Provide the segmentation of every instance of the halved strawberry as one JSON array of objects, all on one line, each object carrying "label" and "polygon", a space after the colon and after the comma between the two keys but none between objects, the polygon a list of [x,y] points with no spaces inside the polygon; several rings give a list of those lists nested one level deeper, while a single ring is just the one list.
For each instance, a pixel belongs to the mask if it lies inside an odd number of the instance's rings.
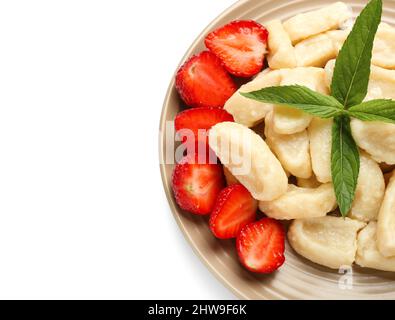
[{"label": "halved strawberry", "polygon": [[226,239],[235,238],[243,227],[248,224],[255,221],[258,202],[253,198],[248,190],[242,184],[235,184],[222,190],[218,197],[212,213],[210,217],[210,228],[216,237],[222,239]]},{"label": "halved strawberry", "polygon": [[218,195],[224,186],[223,172],[221,164],[199,164],[196,157],[188,156],[183,158],[179,164],[177,164],[174,170],[172,178],[172,187],[177,202],[181,208],[192,213],[200,215],[205,215],[211,213]]},{"label": "halved strawberry", "polygon": [[246,20],[234,21],[214,31],[207,36],[205,40],[206,47],[217,56],[221,59],[226,69],[235,76],[244,77],[250,77],[256,74],[262,70],[264,61],[264,57],[267,51],[267,47],[268,31],[261,25],[254,21]]},{"label": "halved strawberry", "polygon": [[[204,144],[202,151],[203,150],[207,150],[208,142],[208,130],[213,126],[221,122],[234,122],[233,116],[223,109],[210,107],[203,107],[201,108],[194,108],[183,111],[176,116],[175,121],[175,130],[182,136],[182,142],[188,144],[190,148],[194,147],[196,151],[199,148],[198,143]],[[191,131],[189,132],[182,131],[186,129]]]},{"label": "halved strawberry", "polygon": [[257,222],[246,225],[240,232],[237,238],[236,245],[240,261],[249,271],[260,273],[271,273],[278,269],[285,261],[284,253],[285,247],[285,232],[283,226],[276,220],[268,218],[265,218]]},{"label": "halved strawberry", "polygon": [[176,77],[176,87],[181,97],[188,107],[215,107],[222,108],[227,100],[230,98],[237,89],[236,84],[224,68],[220,60],[212,53],[208,51],[204,51],[198,55],[191,57],[179,70]]}]

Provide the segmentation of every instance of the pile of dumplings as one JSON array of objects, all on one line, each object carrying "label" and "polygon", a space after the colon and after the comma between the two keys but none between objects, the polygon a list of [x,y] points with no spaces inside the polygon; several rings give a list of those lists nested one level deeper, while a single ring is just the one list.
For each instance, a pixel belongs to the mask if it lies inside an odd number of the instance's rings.
[{"label": "pile of dumplings", "polygon": [[[351,123],[352,133],[360,150],[361,166],[355,198],[349,216],[344,219],[339,215],[331,177],[331,134],[332,120],[320,119],[298,110],[279,105],[265,104],[243,97],[239,92],[249,92],[272,86],[299,84],[328,96],[336,58],[350,30],[352,23],[352,12],[346,4],[339,2],[323,9],[298,15],[284,22],[276,20],[264,24],[269,32],[269,43],[268,68],[242,87],[227,102],[224,108],[234,117],[235,122],[219,123],[210,130],[209,139],[210,146],[224,165],[228,181],[240,181],[259,202],[259,209],[268,216],[280,220],[292,220],[288,233],[289,243],[297,253],[316,263],[335,269],[355,263],[359,266],[395,272],[395,125],[379,122],[363,122],[353,118]],[[381,98],[395,99],[395,28],[381,22],[375,41],[370,81],[366,100]],[[248,162],[248,171],[239,169]]]}]

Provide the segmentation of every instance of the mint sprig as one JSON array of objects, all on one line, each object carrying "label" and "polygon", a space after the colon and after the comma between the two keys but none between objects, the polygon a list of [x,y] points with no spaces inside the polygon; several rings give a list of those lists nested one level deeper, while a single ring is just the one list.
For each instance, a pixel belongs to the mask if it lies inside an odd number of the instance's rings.
[{"label": "mint sprig", "polygon": [[353,202],[359,174],[360,164],[360,157],[358,149],[351,132],[350,123],[350,116],[365,121],[379,121],[391,123],[395,123],[395,100],[381,99],[364,102],[368,88],[373,45],[382,14],[382,0],[371,0],[361,12],[354,25],[337,58],[331,85],[331,97],[320,94],[302,86],[287,86],[271,87],[248,93],[240,93],[244,96],[261,102],[285,105],[308,113],[321,118],[334,118],[332,132],[331,173],[338,205],[343,217],[347,216]]},{"label": "mint sprig", "polygon": [[331,118],[342,113],[343,106],[333,97],[318,93],[306,87],[297,85],[291,85],[293,86],[269,87],[257,91],[248,93],[240,93],[245,97],[268,103],[281,104],[301,110],[313,115],[323,118]]},{"label": "mint sprig", "polygon": [[339,208],[342,213],[348,213],[354,200],[360,166],[360,160],[358,148],[351,134],[350,117],[346,115],[335,117],[332,129],[332,141],[331,164],[332,179]]},{"label": "mint sprig", "polygon": [[390,123],[395,124],[395,101],[388,99],[377,99],[375,100],[368,101],[352,107],[349,110],[349,114],[353,117],[365,121],[377,121],[386,122]]},{"label": "mint sprig", "polygon": [[332,83],[331,84],[331,95],[344,105],[346,109],[351,106],[361,103],[366,96],[368,88],[370,73],[370,65],[372,56],[372,52],[374,40],[381,19],[382,11],[382,0],[373,0],[364,8],[356,20],[353,28],[342,47],[336,60]]}]

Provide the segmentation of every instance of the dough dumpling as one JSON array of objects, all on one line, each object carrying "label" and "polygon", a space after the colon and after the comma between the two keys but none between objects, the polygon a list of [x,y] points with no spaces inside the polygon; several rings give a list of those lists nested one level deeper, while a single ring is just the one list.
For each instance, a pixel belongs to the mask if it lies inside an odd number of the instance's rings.
[{"label": "dough dumpling", "polygon": [[233,115],[235,122],[242,124],[248,127],[252,127],[262,120],[263,120],[267,113],[273,110],[273,105],[259,102],[255,100],[244,97],[239,93],[242,92],[247,93],[267,87],[280,85],[281,79],[281,71],[274,71],[267,69],[260,74],[252,81],[240,87],[240,89],[234,93],[232,97],[225,103],[224,109],[229,113]]},{"label": "dough dumpling", "polygon": [[[389,70],[379,67],[372,65],[367,95],[363,101],[369,101],[369,100],[386,98],[391,99],[395,99],[395,70]],[[335,60],[329,60],[325,67],[326,79],[326,84],[330,87],[333,75],[335,64]]]},{"label": "dough dumpling", "polygon": [[305,67],[324,67],[327,62],[331,59],[335,58],[338,52],[332,40],[328,35],[324,34],[320,34],[310,38],[298,43],[295,47],[295,52],[298,66]]},{"label": "dough dumpling", "polygon": [[288,191],[279,198],[273,201],[260,201],[259,206],[260,210],[270,217],[276,219],[282,220],[301,219],[317,217],[321,217],[334,210],[336,203],[335,195],[332,183],[327,183],[313,189],[311,188],[301,188],[290,184],[288,187]]},{"label": "dough dumpling", "polygon": [[389,70],[379,67],[372,65],[371,68],[371,73],[368,90],[368,97],[371,96],[373,97],[370,99],[365,99],[365,101],[378,98],[384,98],[395,99],[395,70]]},{"label": "dough dumpling", "polygon": [[379,214],[378,218],[377,233],[377,240],[378,248],[380,252],[383,256],[388,257],[395,256],[395,172],[394,172],[388,184]]},{"label": "dough dumpling", "polygon": [[333,119],[328,119],[314,118],[311,123],[308,129],[309,136],[310,140],[310,151],[313,171],[319,182],[324,183],[332,181],[331,172],[331,159],[332,137],[332,131]]},{"label": "dough dumpling", "polygon": [[290,244],[295,251],[304,257],[316,263],[330,268],[337,269],[343,266],[351,266],[355,259],[357,248],[357,232],[365,226],[365,223],[347,218],[328,216],[302,220],[295,220],[291,225],[288,234],[288,239]]},{"label": "dough dumpling", "polygon": [[380,122],[371,122],[363,121],[353,118],[351,121],[352,134],[358,146],[370,154],[375,161],[380,162],[385,162],[388,164],[395,164],[395,124],[392,124]]},{"label": "dough dumpling", "polygon": [[331,84],[333,76],[336,60],[334,58],[333,60],[329,60],[325,66],[324,71],[325,69],[325,82],[329,89],[331,86]]},{"label": "dough dumpling", "polygon": [[313,174],[311,177],[307,179],[301,178],[297,178],[297,186],[303,188],[316,188],[320,186],[321,184]]},{"label": "dough dumpling", "polygon": [[216,125],[209,130],[209,145],[221,161],[230,171],[235,178],[248,189],[254,198],[258,200],[268,201],[276,199],[286,192],[288,183],[288,179],[280,163],[260,136],[250,129],[242,125],[231,122],[224,122]]},{"label": "dough dumpling", "polygon": [[372,60],[372,64],[383,68],[390,69],[395,69],[395,29],[389,25],[385,23],[380,23],[376,36],[373,49]]},{"label": "dough dumpling", "polygon": [[284,29],[282,24],[280,20],[273,20],[265,25],[269,33],[268,42],[269,49],[269,53],[267,57],[269,66],[272,70],[273,69],[293,68],[297,66],[296,60],[295,51],[288,34]]},{"label": "dough dumpling", "polygon": [[297,15],[284,22],[284,28],[289,35],[293,44],[300,42],[302,40],[327,31],[341,28],[348,20],[352,18],[352,9],[344,3],[340,2],[335,3],[321,9],[300,14]]},{"label": "dough dumpling", "polygon": [[325,33],[332,41],[333,45],[335,49],[336,55],[337,56],[339,52],[347,38],[351,30],[352,29],[349,29],[345,30],[332,30]]},{"label": "dough dumpling", "polygon": [[372,268],[377,270],[390,271],[395,272],[395,257],[387,258],[380,253],[377,247],[376,241],[377,223],[372,221],[359,233],[358,238],[358,248],[355,262],[362,267]]},{"label": "dough dumpling", "polygon": [[[309,125],[313,117],[310,115],[300,110],[294,108],[290,108],[286,106],[277,105],[274,107],[273,120],[273,129],[276,133],[283,134],[293,134],[305,130]],[[305,68],[299,67],[301,68],[282,70],[283,75],[281,85],[303,85],[313,90],[324,94],[328,94],[328,89],[324,80],[325,78],[325,71],[322,69],[313,67]]]},{"label": "dough dumpling", "polygon": [[298,66],[324,67],[329,60],[336,58],[348,35],[350,31],[344,30],[332,30],[325,33],[317,35],[302,41],[298,43],[295,47],[295,52]]},{"label": "dough dumpling", "polygon": [[385,184],[384,177],[379,165],[366,154],[363,152],[360,153],[360,171],[355,196],[350,213],[350,217],[365,221],[377,220],[377,218],[384,195],[385,189]]},{"label": "dough dumpling", "polygon": [[312,174],[309,146],[309,138],[306,130],[301,132],[289,135],[283,135],[275,133],[272,127],[272,112],[265,118],[265,134],[267,143],[280,161],[283,167],[294,176],[304,178],[309,178]]}]

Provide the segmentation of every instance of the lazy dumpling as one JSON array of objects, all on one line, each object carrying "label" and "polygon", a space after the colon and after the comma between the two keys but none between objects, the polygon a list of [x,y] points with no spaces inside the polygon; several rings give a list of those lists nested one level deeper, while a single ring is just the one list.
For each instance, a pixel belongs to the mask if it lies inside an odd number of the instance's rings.
[{"label": "lazy dumpling", "polygon": [[387,187],[378,218],[377,235],[377,240],[378,248],[381,254],[386,257],[395,256],[395,171],[394,171]]},{"label": "lazy dumpling", "polygon": [[255,199],[268,201],[279,197],[286,192],[288,184],[288,178],[281,165],[262,138],[250,129],[242,125],[231,122],[225,122],[215,125],[209,132],[209,145],[221,161],[230,171],[235,178],[249,190]]},{"label": "lazy dumpling", "polygon": [[[367,97],[365,101],[373,99],[378,98],[384,98],[395,99],[395,70],[389,70],[379,67],[372,65]],[[369,95],[371,98],[369,99]]]},{"label": "lazy dumpling", "polygon": [[[384,162],[391,165],[395,163],[395,124],[392,124],[380,122],[369,122],[356,119],[352,119],[351,124],[352,133],[357,145],[371,155],[374,160],[378,162]],[[395,99],[395,70],[388,70],[378,67],[372,65],[367,97],[364,99],[367,100],[382,98],[386,98]]]},{"label": "lazy dumpling", "polygon": [[294,46],[293,46],[290,38],[288,34],[285,30],[280,20],[273,20],[265,25],[269,32],[268,44],[269,48],[268,58],[268,64],[271,69],[279,69],[301,67],[324,67],[328,60],[336,58],[341,48],[349,33],[349,30],[331,30],[327,32],[315,35],[301,41]]},{"label": "lazy dumpling", "polygon": [[[395,99],[395,70],[391,70],[385,69],[371,64],[371,71],[367,95],[364,100],[365,101],[376,99],[384,98]],[[327,62],[325,68],[326,78],[326,84],[330,87],[333,75],[336,60],[331,60]]]},{"label": "lazy dumpling", "polygon": [[352,119],[351,124],[352,134],[358,146],[370,154],[375,161],[380,162],[384,162],[388,164],[395,164],[395,124],[379,122],[373,122],[363,121],[356,119]]},{"label": "lazy dumpling", "polygon": [[335,209],[336,205],[336,199],[332,183],[327,183],[315,188],[303,188],[290,184],[288,187],[288,191],[279,198],[272,201],[260,201],[259,206],[260,210],[270,217],[276,219],[284,220],[301,219],[326,216],[325,215]]},{"label": "lazy dumpling", "polygon": [[265,25],[269,33],[268,41],[269,49],[269,53],[267,57],[268,62],[270,69],[276,69],[293,68],[297,66],[296,60],[295,51],[288,34],[284,29],[282,24],[280,20],[273,20]]},{"label": "lazy dumpling", "polygon": [[309,178],[305,179],[306,178],[301,178],[297,177],[297,185],[298,187],[307,188],[316,188],[320,186],[321,184],[317,179],[314,174]]},{"label": "lazy dumpling", "polygon": [[384,177],[379,165],[364,152],[360,152],[360,169],[356,191],[350,214],[350,218],[355,218],[364,221],[376,220],[378,215],[385,191],[385,184]]},{"label": "lazy dumpling", "polygon": [[325,66],[324,71],[325,69],[325,82],[329,89],[331,86],[331,84],[333,76],[336,60],[334,59],[330,60],[329,60]]},{"label": "lazy dumpling", "polygon": [[376,36],[373,49],[372,60],[372,64],[388,69],[395,69],[395,29],[389,25],[385,23],[380,23]]},{"label": "lazy dumpling", "polygon": [[332,41],[334,47],[336,52],[336,56],[337,56],[339,52],[347,38],[351,30],[352,29],[348,29],[344,30],[332,30],[325,33]]},{"label": "lazy dumpling", "polygon": [[357,234],[365,225],[365,223],[347,218],[328,216],[301,220],[295,220],[291,225],[288,234],[288,239],[290,244],[295,251],[304,257],[314,262],[334,269],[338,269],[343,266],[351,266],[355,259],[357,248]]},{"label": "lazy dumpling", "polygon": [[331,172],[331,159],[332,137],[332,131],[333,119],[323,119],[314,117],[308,129],[308,131],[310,142],[310,151],[313,171],[317,178],[318,182],[324,183],[332,181]]},{"label": "lazy dumpling", "polygon": [[274,71],[267,69],[260,74],[252,81],[240,87],[225,104],[224,109],[229,113],[233,115],[235,121],[248,127],[252,127],[262,120],[273,109],[273,105],[259,102],[255,100],[244,97],[239,93],[242,92],[246,93],[258,90],[266,87],[277,86],[280,84],[282,78],[279,70]]},{"label": "lazy dumpling", "polygon": [[265,119],[265,131],[266,141],[270,148],[274,152],[284,168],[291,173],[294,177],[308,178],[312,175],[312,171],[309,148],[309,138],[306,130],[298,133],[287,135],[282,135],[275,132],[272,127],[272,112]]},{"label": "lazy dumpling", "polygon": [[[312,116],[300,110],[299,110],[285,106],[277,105],[274,107],[273,118],[273,130],[280,134],[293,134],[305,130],[309,125],[312,119]],[[283,76],[280,85],[284,86],[287,85],[302,85],[307,87],[312,90],[325,94],[328,94],[328,89],[324,81],[325,77],[325,73],[324,69],[311,67],[305,68],[299,67],[301,68],[282,70]]]},{"label": "lazy dumpling", "polygon": [[341,28],[348,20],[352,18],[352,9],[344,3],[340,2],[338,2],[318,10],[296,15],[283,23],[284,27],[294,45],[302,40],[327,31]]},{"label": "lazy dumpling", "polygon": [[377,223],[373,221],[359,233],[358,238],[358,248],[356,257],[355,262],[362,267],[372,268],[377,270],[390,271],[395,272],[395,257],[386,257],[381,254],[378,249],[376,241]]},{"label": "lazy dumpling", "polygon": [[324,67],[329,60],[336,58],[348,34],[348,31],[342,30],[333,30],[328,32],[311,37],[298,43],[295,47],[295,53],[298,66]]}]

